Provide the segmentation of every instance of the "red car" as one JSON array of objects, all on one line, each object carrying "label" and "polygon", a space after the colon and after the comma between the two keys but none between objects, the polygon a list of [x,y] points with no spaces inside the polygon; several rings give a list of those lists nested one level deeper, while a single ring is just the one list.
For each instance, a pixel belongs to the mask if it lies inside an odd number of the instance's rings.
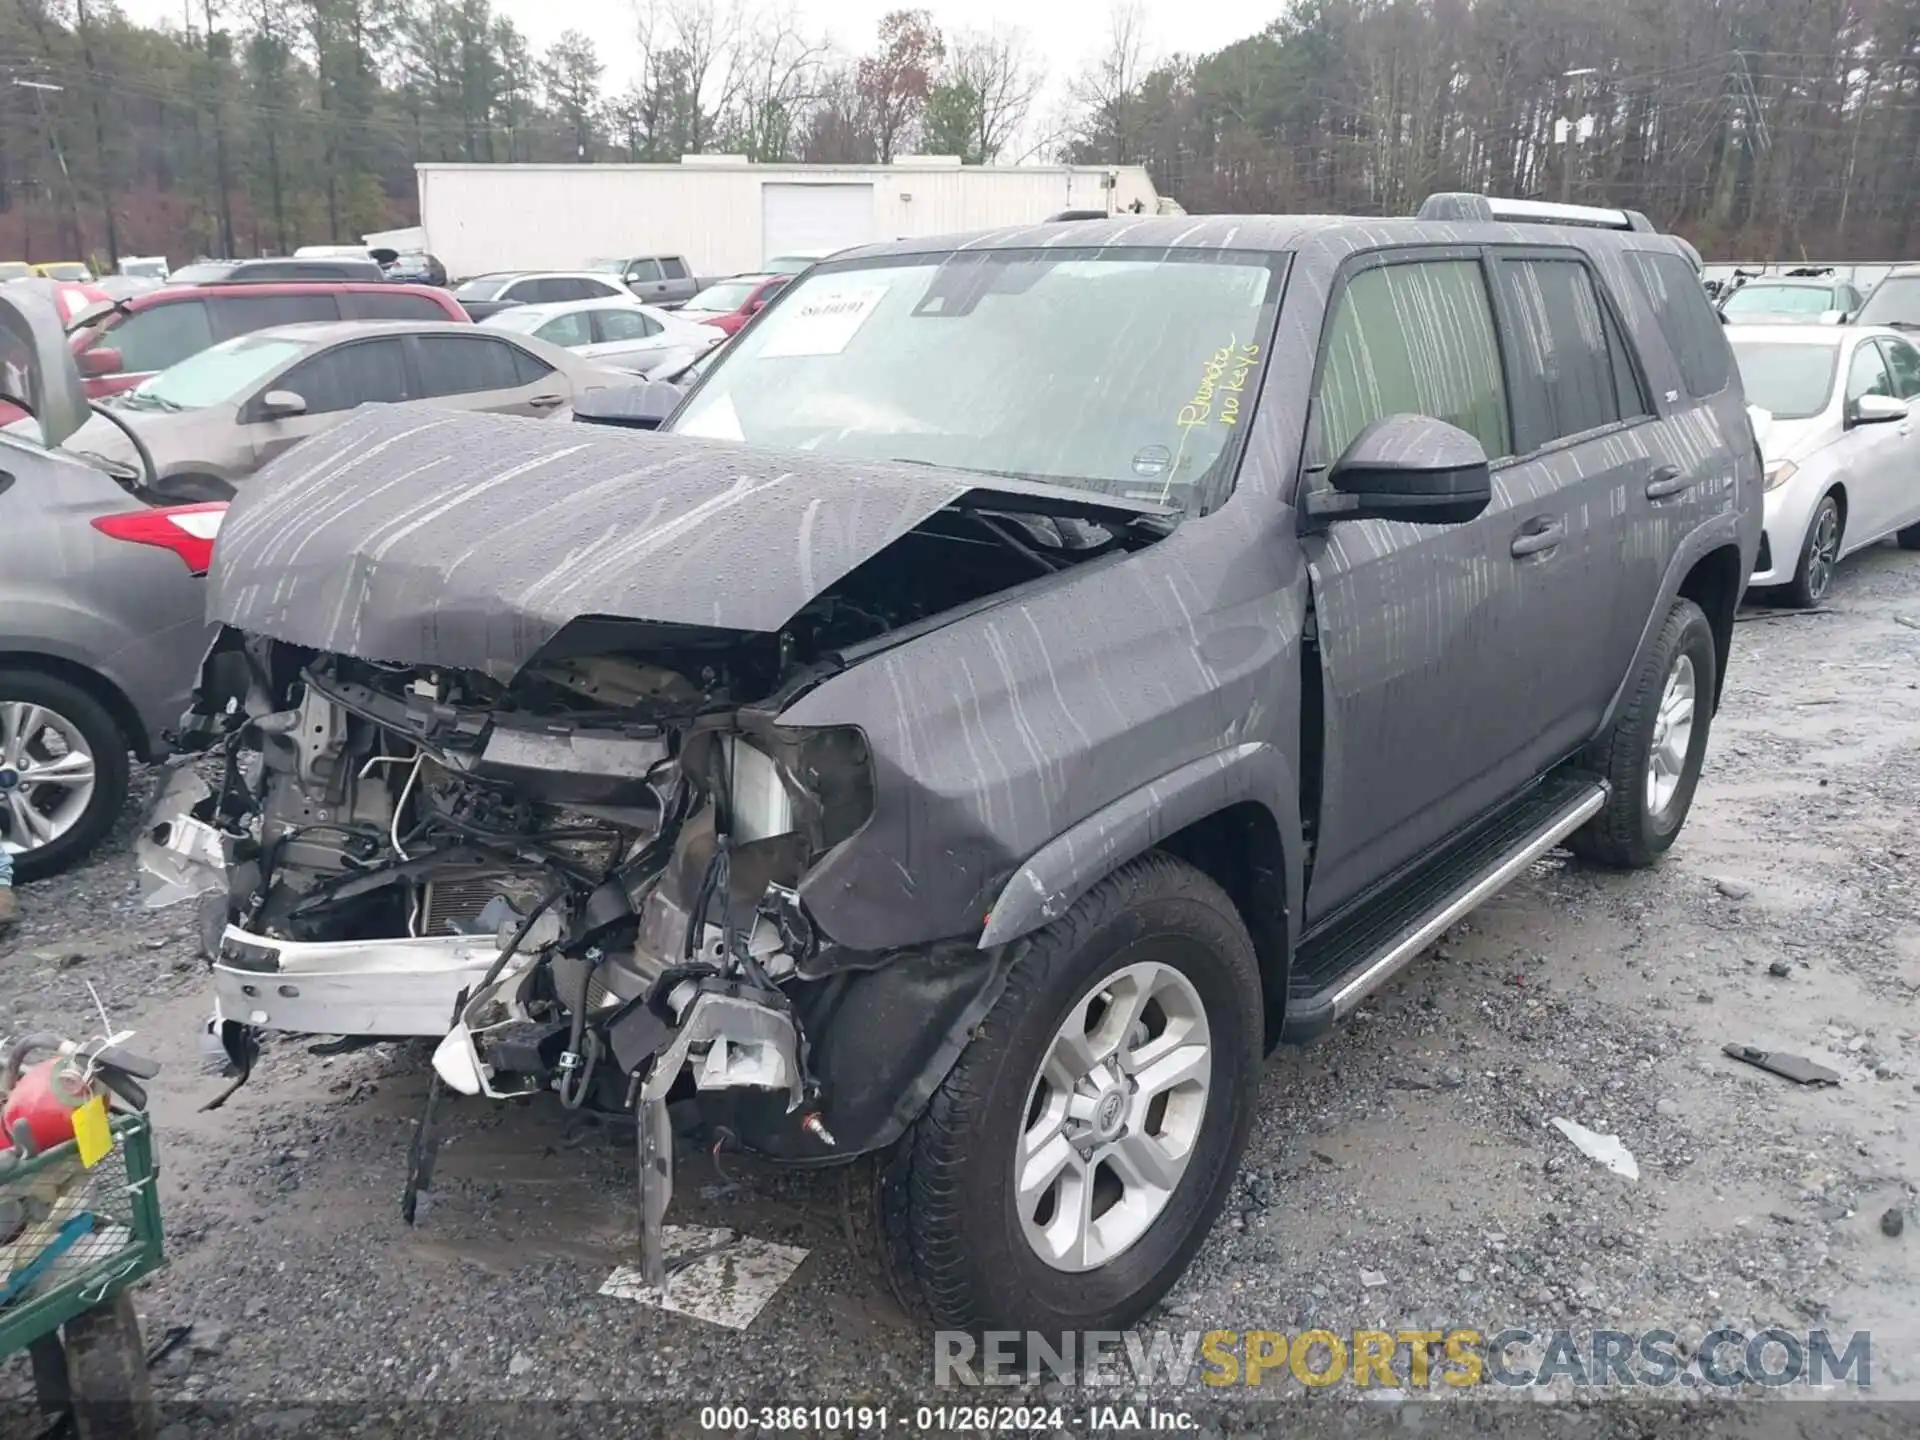
[{"label": "red car", "polygon": [[731,337],[793,276],[783,275],[742,275],[709,286],[683,305],[676,313],[680,318],[718,328]]},{"label": "red car", "polygon": [[98,309],[86,315],[70,332],[70,343],[91,399],[131,389],[143,380],[216,343],[274,325],[345,320],[470,321],[466,312],[447,292],[425,286],[345,282],[262,282],[162,287]]}]

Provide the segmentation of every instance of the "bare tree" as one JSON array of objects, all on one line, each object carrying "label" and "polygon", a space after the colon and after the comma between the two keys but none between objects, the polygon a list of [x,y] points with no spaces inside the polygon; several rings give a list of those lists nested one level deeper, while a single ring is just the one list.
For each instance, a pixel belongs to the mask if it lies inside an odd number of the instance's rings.
[{"label": "bare tree", "polygon": [[933,152],[958,154],[968,163],[985,164],[996,160],[1023,128],[1044,81],[1044,73],[1031,59],[1024,32],[1016,29],[1005,33],[965,32],[948,46],[948,60],[926,102],[926,143]]},{"label": "bare tree", "polygon": [[1072,94],[1084,111],[1083,138],[1110,163],[1123,164],[1138,161],[1145,118],[1140,91],[1149,66],[1144,12],[1140,0],[1116,0],[1110,12],[1103,47],[1070,88]]},{"label": "bare tree", "polygon": [[825,37],[809,39],[802,32],[795,12],[789,4],[772,7],[755,14],[736,55],[735,111],[725,119],[733,138],[729,141],[757,162],[780,162],[795,159],[810,105],[819,99],[831,46]]}]

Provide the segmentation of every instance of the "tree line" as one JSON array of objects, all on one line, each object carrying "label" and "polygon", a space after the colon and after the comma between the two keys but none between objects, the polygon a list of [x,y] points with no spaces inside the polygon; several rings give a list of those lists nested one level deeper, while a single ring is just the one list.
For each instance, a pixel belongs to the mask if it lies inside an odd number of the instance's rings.
[{"label": "tree line", "polygon": [[413,221],[417,161],[672,161],[691,153],[739,153],[757,161],[862,162],[930,152],[977,162],[1141,163],[1189,211],[1409,213],[1428,192],[1463,189],[1639,208],[1720,258],[1905,259],[1920,193],[1908,176],[1920,152],[1920,0],[1366,0],[1291,0],[1278,19],[1213,54],[1156,45],[1137,0],[1117,3],[1084,65],[1052,88],[1059,103],[1041,113],[1047,77],[1021,34],[941,30],[924,10],[892,12],[860,53],[847,54],[808,28],[787,0],[636,0],[629,34],[565,33],[541,54],[488,0],[184,0],[178,25],[136,26],[105,0],[0,0],[0,260],[276,253]]}]

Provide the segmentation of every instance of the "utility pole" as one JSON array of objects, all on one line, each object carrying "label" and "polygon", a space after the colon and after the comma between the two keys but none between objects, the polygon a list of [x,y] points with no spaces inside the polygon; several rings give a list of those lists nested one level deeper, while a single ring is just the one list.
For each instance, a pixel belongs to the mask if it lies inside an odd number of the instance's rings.
[{"label": "utility pole", "polygon": [[12,85],[33,92],[36,111],[42,130],[46,133],[61,175],[69,212],[71,230],[70,241],[76,250],[84,247],[84,236],[80,233],[77,200],[64,152],[60,144],[57,128],[52,124],[46,108],[45,97],[47,93],[63,93],[64,87],[58,84],[40,80],[13,78]]}]

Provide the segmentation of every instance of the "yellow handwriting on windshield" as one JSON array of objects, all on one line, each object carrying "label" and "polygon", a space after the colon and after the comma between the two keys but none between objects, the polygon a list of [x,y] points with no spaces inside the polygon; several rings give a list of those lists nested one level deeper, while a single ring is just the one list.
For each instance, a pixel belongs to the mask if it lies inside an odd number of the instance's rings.
[{"label": "yellow handwriting on windshield", "polygon": [[1192,399],[1182,407],[1176,422],[1183,430],[1205,426],[1218,412],[1218,424],[1236,425],[1240,411],[1241,396],[1248,374],[1260,355],[1258,344],[1238,342],[1237,336],[1230,335],[1228,343],[1211,354],[1204,363],[1202,376]]}]

